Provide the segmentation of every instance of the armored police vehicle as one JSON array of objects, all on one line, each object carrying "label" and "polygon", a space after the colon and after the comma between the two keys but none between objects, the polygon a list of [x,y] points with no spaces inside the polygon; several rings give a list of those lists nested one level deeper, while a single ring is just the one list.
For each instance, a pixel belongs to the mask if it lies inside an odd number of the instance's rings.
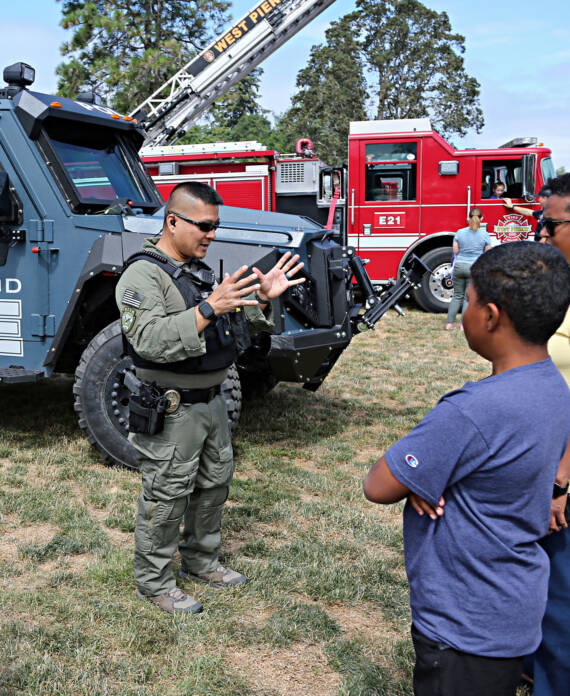
[{"label": "armored police vehicle", "polygon": [[[164,203],[137,153],[145,134],[137,122],[87,98],[72,100],[29,91],[35,71],[27,64],[17,63],[3,70],[7,87],[0,89],[0,382],[6,384],[44,379],[55,373],[75,373],[74,397],[80,425],[105,459],[135,467],[134,451],[128,443],[128,393],[123,380],[133,366],[123,350],[114,291],[125,260],[140,248],[145,235],[156,235],[161,229]],[[280,380],[303,383],[310,391],[318,388],[356,332],[371,326],[407,288],[400,283],[383,303],[375,297],[365,270],[353,250],[332,240],[331,233],[305,217],[224,207],[219,211],[222,223],[206,260],[218,275],[244,264],[268,270],[281,254],[289,250],[302,256],[307,280],[274,302],[275,329],[272,334],[261,334],[240,357],[223,387],[230,417],[235,423],[240,412],[242,392],[259,396]],[[365,295],[365,307],[355,304],[353,293],[355,278]]]}]

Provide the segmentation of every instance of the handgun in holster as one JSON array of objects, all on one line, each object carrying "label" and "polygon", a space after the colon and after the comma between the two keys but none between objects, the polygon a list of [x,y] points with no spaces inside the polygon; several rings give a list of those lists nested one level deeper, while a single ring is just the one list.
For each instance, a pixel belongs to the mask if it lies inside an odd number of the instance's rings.
[{"label": "handgun in holster", "polygon": [[129,432],[152,435],[160,433],[164,428],[165,415],[168,402],[157,385],[147,383],[140,380],[130,371],[125,371],[124,384],[130,392],[129,403]]}]

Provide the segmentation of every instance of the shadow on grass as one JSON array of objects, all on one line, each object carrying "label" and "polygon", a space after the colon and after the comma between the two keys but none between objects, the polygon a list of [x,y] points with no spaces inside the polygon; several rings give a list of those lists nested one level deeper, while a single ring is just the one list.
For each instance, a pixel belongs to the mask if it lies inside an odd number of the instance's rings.
[{"label": "shadow on grass", "polygon": [[2,437],[3,449],[12,444],[22,447],[49,447],[57,445],[62,437],[72,437],[79,432],[76,417],[73,410],[72,379],[64,376],[39,382],[2,386],[0,390],[0,408],[2,412]]},{"label": "shadow on grass", "polygon": [[388,407],[378,403],[367,403],[361,399],[352,399],[335,397],[322,394],[307,393],[299,387],[280,384],[279,388],[268,394],[264,399],[248,402],[243,409],[239,427],[235,435],[235,442],[238,448],[246,443],[255,444],[272,444],[284,441],[291,447],[300,447],[328,439],[344,431],[352,426],[370,426],[380,422],[389,422],[395,419],[414,419],[419,421],[425,413],[425,406],[421,405],[402,408]]}]

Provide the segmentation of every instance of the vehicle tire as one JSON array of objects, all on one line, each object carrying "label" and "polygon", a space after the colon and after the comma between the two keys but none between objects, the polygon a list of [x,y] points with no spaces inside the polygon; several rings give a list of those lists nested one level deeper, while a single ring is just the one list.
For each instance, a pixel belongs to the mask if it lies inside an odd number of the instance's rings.
[{"label": "vehicle tire", "polygon": [[274,388],[278,382],[272,374],[268,372],[249,372],[241,370],[239,374],[241,382],[243,398],[248,401],[262,398]]},{"label": "vehicle tire", "polygon": [[413,291],[413,297],[422,309],[428,312],[439,313],[447,312],[449,305],[453,296],[453,282],[448,276],[452,253],[451,247],[443,247],[432,250],[421,257],[422,262],[431,269],[431,273],[426,272],[423,276],[419,288]]},{"label": "vehicle tire", "polygon": [[73,389],[75,397],[74,407],[79,417],[79,425],[85,432],[90,443],[99,450],[105,462],[138,469],[134,448],[128,441],[128,389],[122,384],[121,373],[127,369],[132,369],[132,361],[123,351],[120,322],[118,319],[106,327],[93,338],[83,353],[75,373],[75,383]]},{"label": "vehicle tire", "polygon": [[[128,401],[129,393],[121,378],[125,370],[134,370],[131,359],[123,351],[120,323],[118,319],[98,333],[89,344],[83,353],[75,373],[75,383],[73,389],[75,399],[74,407],[79,417],[79,425],[85,432],[90,443],[99,450],[105,462],[122,465],[134,469],[138,469],[134,448],[128,441]],[[237,368],[233,364],[221,388],[227,404],[230,426],[233,432],[237,426],[241,410],[241,389]]]},{"label": "vehicle tire", "polygon": [[242,401],[242,392],[240,378],[236,365],[232,364],[229,369],[226,379],[221,386],[221,392],[225,399],[228,412],[228,416],[232,433],[236,430],[241,413]]}]

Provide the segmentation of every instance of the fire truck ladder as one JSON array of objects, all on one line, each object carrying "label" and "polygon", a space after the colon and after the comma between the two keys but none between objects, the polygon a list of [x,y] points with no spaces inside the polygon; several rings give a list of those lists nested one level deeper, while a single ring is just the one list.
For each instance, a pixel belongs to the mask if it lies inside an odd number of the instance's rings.
[{"label": "fire truck ladder", "polygon": [[147,134],[144,146],[157,146],[172,142],[183,136],[191,125],[216,100],[307,24],[334,2],[334,0],[262,0],[228,30],[214,41],[201,53],[189,62],[129,115],[144,122]]}]

